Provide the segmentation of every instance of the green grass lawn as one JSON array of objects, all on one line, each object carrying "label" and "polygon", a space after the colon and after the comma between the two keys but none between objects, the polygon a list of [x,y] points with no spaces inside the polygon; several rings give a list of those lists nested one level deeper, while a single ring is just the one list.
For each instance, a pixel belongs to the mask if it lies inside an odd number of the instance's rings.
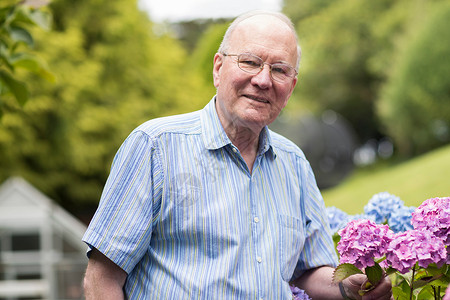
[{"label": "green grass lawn", "polygon": [[450,145],[439,149],[403,163],[393,165],[379,164],[377,166],[361,169],[356,171],[342,183],[336,187],[322,191],[326,206],[335,206],[350,214],[356,214],[363,213],[363,208],[374,194],[381,192],[388,192],[397,196],[404,201],[406,206],[418,206],[425,200],[429,198],[450,196]]}]

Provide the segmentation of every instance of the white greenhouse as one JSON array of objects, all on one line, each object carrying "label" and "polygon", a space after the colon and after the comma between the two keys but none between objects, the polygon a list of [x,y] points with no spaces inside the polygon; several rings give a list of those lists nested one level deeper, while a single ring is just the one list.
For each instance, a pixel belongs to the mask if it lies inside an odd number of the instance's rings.
[{"label": "white greenhouse", "polygon": [[86,247],[81,241],[82,235],[86,229],[85,225],[24,180],[20,178],[12,178],[0,185],[0,300],[50,299],[48,300],[83,299],[81,283],[87,260],[85,255]]}]

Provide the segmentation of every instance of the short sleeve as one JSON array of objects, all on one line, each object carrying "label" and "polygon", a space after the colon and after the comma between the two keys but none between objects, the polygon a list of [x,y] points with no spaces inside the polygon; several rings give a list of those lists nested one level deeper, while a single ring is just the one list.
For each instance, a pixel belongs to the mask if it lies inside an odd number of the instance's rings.
[{"label": "short sleeve", "polygon": [[155,145],[151,138],[143,132],[135,131],[126,139],[115,156],[110,173],[102,194],[98,208],[82,240],[91,248],[93,247],[101,252],[129,274],[148,249],[150,242],[154,225],[157,218],[161,200],[162,172],[159,157]]},{"label": "short sleeve", "polygon": [[313,172],[308,162],[304,161],[303,167],[301,168],[302,186],[302,203],[304,206],[303,210],[305,214],[306,238],[304,247],[300,255],[299,261],[293,275],[293,279],[299,277],[305,271],[314,268],[326,265],[336,267],[338,260],[334,244],[329,226],[324,202],[320,192],[317,186]]}]

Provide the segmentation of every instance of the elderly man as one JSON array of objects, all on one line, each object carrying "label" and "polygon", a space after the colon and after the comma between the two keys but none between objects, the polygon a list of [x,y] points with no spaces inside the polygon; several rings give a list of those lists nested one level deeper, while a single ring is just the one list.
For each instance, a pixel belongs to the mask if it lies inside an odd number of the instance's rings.
[{"label": "elderly man", "polygon": [[[346,279],[340,288],[330,282],[337,259],[327,223],[324,205],[310,166],[301,150],[291,142],[267,128],[285,106],[296,84],[300,52],[295,31],[288,18],[279,13],[253,12],[239,17],[230,26],[214,59],[213,76],[217,94],[201,111],[149,121],[134,130],[120,148],[116,156],[97,211],[83,239],[89,245],[90,257],[85,282],[86,299],[292,299],[290,282],[305,290],[314,299],[361,299],[357,292],[366,277],[354,276]],[[365,295],[363,299],[391,299],[391,283],[385,279],[376,289]]]}]

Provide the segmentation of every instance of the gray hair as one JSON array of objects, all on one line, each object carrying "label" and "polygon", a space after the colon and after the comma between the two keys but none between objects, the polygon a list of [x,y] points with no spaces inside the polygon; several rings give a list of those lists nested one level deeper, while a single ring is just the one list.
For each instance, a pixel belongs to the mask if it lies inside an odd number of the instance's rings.
[{"label": "gray hair", "polygon": [[295,28],[292,22],[285,14],[279,12],[269,11],[258,10],[254,11],[251,11],[243,14],[237,17],[230,25],[225,33],[225,34],[218,50],[219,53],[225,53],[229,51],[231,37],[234,31],[242,21],[246,20],[254,16],[263,15],[267,15],[272,16],[277,18],[286,24],[290,28],[292,32],[295,37],[297,46],[297,51],[296,70],[298,71],[301,58],[301,48],[299,44],[298,36],[296,32]]}]

